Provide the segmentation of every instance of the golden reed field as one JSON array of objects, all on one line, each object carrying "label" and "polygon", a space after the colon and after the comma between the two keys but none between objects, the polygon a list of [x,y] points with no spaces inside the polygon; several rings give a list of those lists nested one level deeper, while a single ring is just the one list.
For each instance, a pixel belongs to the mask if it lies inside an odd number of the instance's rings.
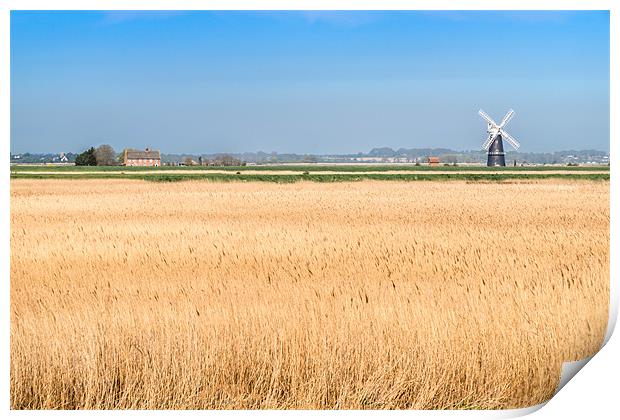
[{"label": "golden reed field", "polygon": [[609,282],[609,183],[565,180],[503,183],[417,182],[298,183],[294,184],[182,182],[160,183],[131,180],[47,180],[11,180],[11,406],[16,409],[95,409],[364,408],[465,409],[518,408],[549,400],[558,384],[562,362],[591,356],[601,346],[608,318]]}]

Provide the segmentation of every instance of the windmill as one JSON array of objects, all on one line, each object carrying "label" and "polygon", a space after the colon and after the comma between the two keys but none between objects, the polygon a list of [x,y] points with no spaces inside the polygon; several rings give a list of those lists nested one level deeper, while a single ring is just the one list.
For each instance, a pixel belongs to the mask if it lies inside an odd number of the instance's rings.
[{"label": "windmill", "polygon": [[483,147],[488,153],[487,166],[506,166],[505,161],[505,155],[503,147],[503,139],[505,139],[516,151],[521,145],[510,135],[504,130],[504,128],[514,115],[514,111],[510,109],[499,124],[498,124],[492,119],[480,108],[479,115],[488,123],[487,130],[488,136],[486,141],[483,145]]}]

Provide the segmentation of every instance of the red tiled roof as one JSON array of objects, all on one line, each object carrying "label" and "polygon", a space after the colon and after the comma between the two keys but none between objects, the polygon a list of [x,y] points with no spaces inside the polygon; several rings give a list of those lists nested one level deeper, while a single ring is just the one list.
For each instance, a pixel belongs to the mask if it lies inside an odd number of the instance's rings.
[{"label": "red tiled roof", "polygon": [[160,151],[127,151],[126,158],[129,159],[155,159],[159,160],[161,159],[160,155]]}]

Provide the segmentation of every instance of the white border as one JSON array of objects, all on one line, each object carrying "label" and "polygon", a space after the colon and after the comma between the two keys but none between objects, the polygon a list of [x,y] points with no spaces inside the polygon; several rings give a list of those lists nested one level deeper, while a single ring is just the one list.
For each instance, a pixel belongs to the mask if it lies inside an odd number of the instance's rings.
[{"label": "white border", "polygon": [[[10,121],[10,10],[267,10],[345,10],[366,9],[441,10],[610,10],[611,26],[610,79],[610,116],[619,116],[617,76],[620,72],[618,61],[619,29],[616,14],[620,8],[612,0],[504,0],[451,0],[421,1],[386,0],[381,2],[374,0],[290,0],[213,0],[209,1],[191,0],[84,0],[61,0],[50,2],[39,0],[5,0],[0,3],[0,154],[4,158],[1,186],[3,204],[0,208],[2,232],[6,235],[2,245],[0,271],[2,275],[2,327],[0,331],[2,342],[2,362],[0,366],[2,405],[2,411],[14,417],[41,415],[52,417],[61,416],[146,416],[163,417],[173,413],[160,411],[154,412],[36,412],[10,411],[9,392],[9,319],[10,297],[9,279],[10,247],[9,185]],[[611,216],[611,294],[610,319],[606,340],[607,344],[580,375],[584,377],[570,383],[542,409],[533,415],[539,418],[569,418],[597,413],[596,418],[611,418],[611,413],[617,413],[615,392],[619,367],[620,343],[617,338],[610,339],[617,317],[618,306],[617,267],[618,247],[617,224]],[[342,418],[355,416],[426,417],[483,417],[487,418],[510,417],[526,414],[540,407],[528,409],[497,411],[400,411],[393,412],[321,411],[308,412],[274,411],[243,411],[209,412],[209,416],[221,418],[236,417],[260,417],[264,418],[334,416]],[[618,122],[610,118],[610,156],[615,159],[618,149]],[[611,215],[618,214],[617,176],[611,171]],[[204,412],[180,412],[184,416],[204,416]]]}]

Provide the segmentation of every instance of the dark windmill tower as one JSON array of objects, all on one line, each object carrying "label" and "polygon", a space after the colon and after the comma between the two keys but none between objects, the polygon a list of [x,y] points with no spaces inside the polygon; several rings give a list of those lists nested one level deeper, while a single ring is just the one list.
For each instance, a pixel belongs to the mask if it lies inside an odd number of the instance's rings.
[{"label": "dark windmill tower", "polygon": [[519,143],[502,128],[511,120],[514,115],[514,111],[511,108],[504,117],[499,125],[482,110],[479,110],[479,115],[488,123],[487,130],[488,136],[486,141],[483,145],[483,149],[487,150],[488,154],[487,162],[487,166],[506,166],[503,144],[504,138],[516,150],[520,147]]}]

